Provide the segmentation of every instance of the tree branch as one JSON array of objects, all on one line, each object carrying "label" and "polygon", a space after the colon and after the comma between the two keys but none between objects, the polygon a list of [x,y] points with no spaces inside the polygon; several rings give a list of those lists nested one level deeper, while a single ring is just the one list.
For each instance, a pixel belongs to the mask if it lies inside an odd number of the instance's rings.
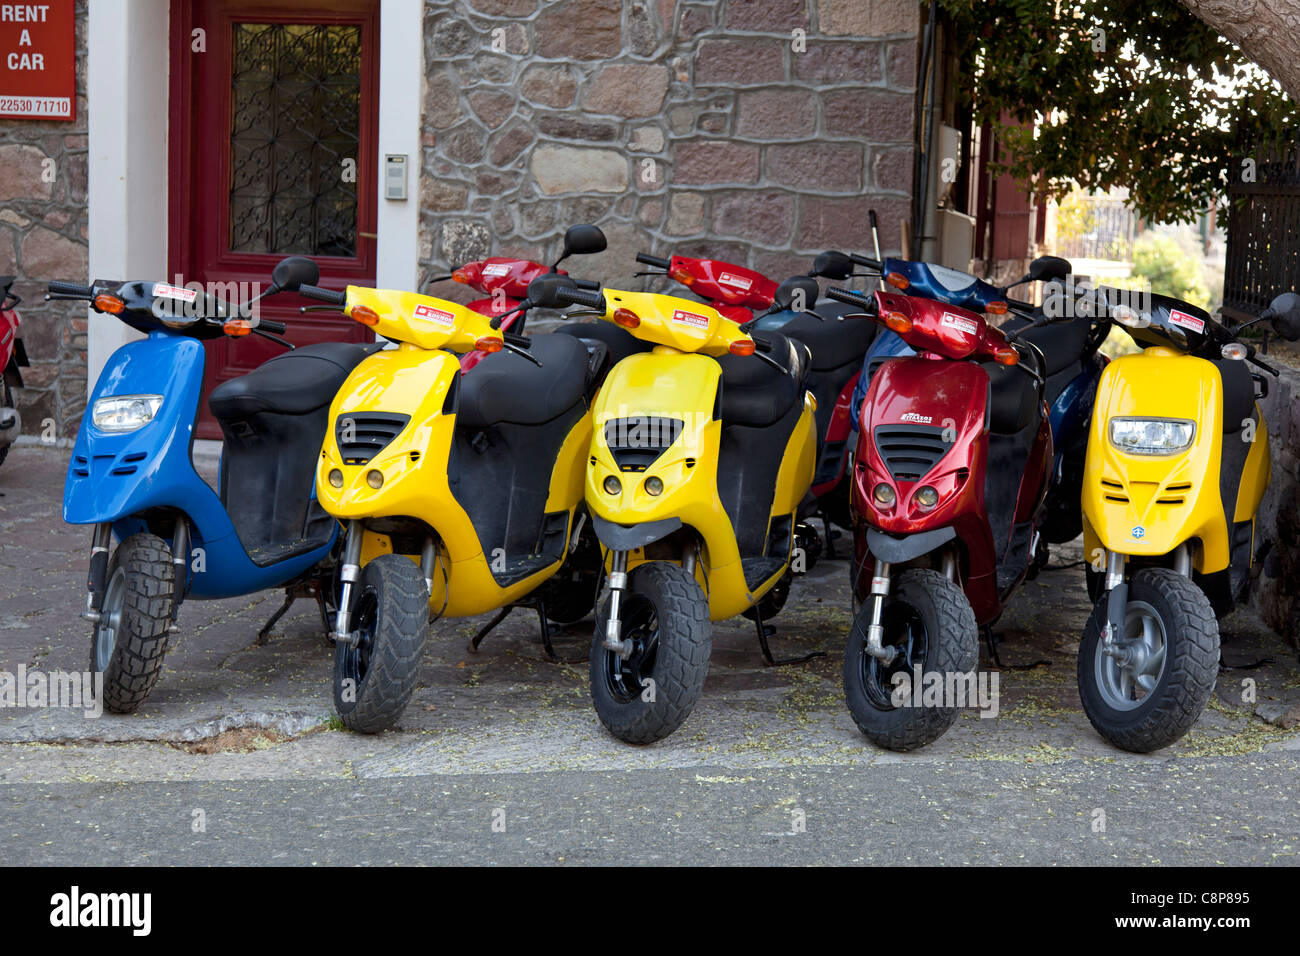
[{"label": "tree branch", "polygon": [[1300,0],[1179,0],[1187,9],[1234,44],[1278,81],[1292,100],[1300,101]]}]

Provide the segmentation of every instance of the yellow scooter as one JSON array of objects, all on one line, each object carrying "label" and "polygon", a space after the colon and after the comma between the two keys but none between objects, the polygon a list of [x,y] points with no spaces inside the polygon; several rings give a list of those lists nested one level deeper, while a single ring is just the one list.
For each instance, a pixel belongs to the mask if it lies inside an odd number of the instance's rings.
[{"label": "yellow scooter", "polygon": [[[346,294],[304,286],[299,294],[330,303],[398,345],[369,355],[347,378],[330,407],[330,427],[317,465],[317,497],[323,509],[346,525],[335,625],[334,703],[346,727],[363,732],[377,732],[395,724],[412,695],[431,617],[467,617],[526,603],[536,608],[549,652],[548,617],[581,618],[593,607],[601,574],[599,552],[582,512],[584,471],[592,436],[588,404],[604,354],[573,335],[541,334],[528,338],[497,332],[504,315],[491,319],[456,303],[410,292],[348,287]],[[518,310],[555,305],[554,290],[575,284],[567,275],[548,274],[534,280]],[[462,376],[457,356],[475,348],[490,354]],[[567,573],[584,557],[594,557],[589,575]]]},{"label": "yellow scooter", "polygon": [[[610,733],[629,743],[648,743],[667,737],[685,721],[701,693],[711,654],[711,623],[756,607],[784,576],[790,565],[798,505],[811,485],[816,457],[815,402],[804,386],[809,362],[806,347],[775,332],[752,336],[708,305],[667,295],[565,288],[557,291],[557,299],[586,307],[653,346],[652,351],[629,355],[613,366],[592,408],[592,433],[585,479],[585,500],[598,538],[607,550],[608,598],[600,610],[590,654],[590,681],[595,710]],[[756,624],[766,654],[766,630],[759,613]]]},{"label": "yellow scooter", "polygon": [[[1248,362],[1277,375],[1238,335],[1247,325],[1228,328],[1197,307],[1166,296],[1102,289],[1090,299],[1100,305],[1098,320],[1120,324],[1144,351],[1110,361],[1098,384],[1084,468],[1082,507],[1089,587],[1096,606],[1079,646],[1078,681],[1085,712],[1099,733],[1118,747],[1135,752],[1151,752],[1175,742],[1196,722],[1212,693],[1218,673],[1220,638],[1216,615],[1226,613],[1244,592],[1255,551],[1255,515],[1271,476],[1268,434],[1256,399],[1267,393],[1267,379],[1246,367]],[[1288,292],[1254,322],[1269,320],[1286,339],[1300,338],[1300,297]]]}]

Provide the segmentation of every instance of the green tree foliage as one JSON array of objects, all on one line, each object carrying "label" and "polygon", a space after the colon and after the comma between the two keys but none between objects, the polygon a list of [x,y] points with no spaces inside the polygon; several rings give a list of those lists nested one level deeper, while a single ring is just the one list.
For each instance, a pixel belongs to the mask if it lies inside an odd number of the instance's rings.
[{"label": "green tree foliage", "polygon": [[1208,307],[1210,300],[1210,292],[1202,276],[1199,264],[1181,248],[1175,240],[1167,236],[1149,234],[1140,238],[1134,245],[1133,275],[1143,277],[1149,281],[1152,292],[1171,296],[1204,308]]},{"label": "green tree foliage", "polygon": [[1173,0],[939,0],[953,21],[963,77],[957,86],[970,101],[978,121],[999,124],[1007,117],[1026,125],[1002,128],[1000,139],[1006,151],[999,168],[1024,181],[1035,181],[1041,193],[1061,199],[1077,183],[1088,190],[1128,187],[1132,203],[1152,222],[1189,222],[1226,192],[1230,171],[1239,176],[1241,161],[1238,133],[1249,143],[1297,123],[1295,104],[1241,52]]}]

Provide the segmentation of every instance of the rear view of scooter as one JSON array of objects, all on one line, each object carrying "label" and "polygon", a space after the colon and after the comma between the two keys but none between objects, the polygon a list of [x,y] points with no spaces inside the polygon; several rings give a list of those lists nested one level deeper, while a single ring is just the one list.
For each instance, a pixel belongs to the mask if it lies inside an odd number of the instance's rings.
[{"label": "rear view of scooter", "polygon": [[[1099,382],[1084,472],[1083,516],[1090,589],[1097,605],[1080,642],[1077,679],[1085,711],[1097,732],[1121,749],[1148,753],[1177,741],[1193,726],[1212,694],[1218,672],[1220,635],[1215,613],[1229,611],[1247,586],[1256,546],[1255,518],[1271,474],[1268,434],[1256,399],[1267,393],[1267,379],[1249,369],[1248,363],[1276,375],[1238,335],[1246,326],[1227,328],[1197,307],[1166,296],[1101,289],[1099,318],[1121,325],[1144,351],[1112,360]],[[1300,296],[1286,292],[1256,322],[1269,320],[1285,339],[1300,339]]]},{"label": "rear view of scooter", "polygon": [[[558,299],[585,306],[654,346],[653,351],[629,355],[610,372],[594,404],[584,494],[596,533],[607,550],[608,598],[600,609],[590,655],[590,683],[596,714],[614,737],[642,745],[667,737],[681,725],[698,701],[709,665],[712,623],[755,608],[785,576],[790,564],[797,510],[812,480],[816,444],[812,397],[806,392],[807,354],[805,347],[775,332],[752,337],[708,305],[670,296],[609,290],[599,293],[562,288]],[[765,625],[759,613],[756,622],[761,646],[770,661]]]}]

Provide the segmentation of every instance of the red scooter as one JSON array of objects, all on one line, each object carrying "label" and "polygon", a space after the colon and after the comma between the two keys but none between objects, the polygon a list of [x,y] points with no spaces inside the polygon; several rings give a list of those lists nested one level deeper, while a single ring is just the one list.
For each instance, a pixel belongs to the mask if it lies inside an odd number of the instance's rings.
[{"label": "red scooter", "polygon": [[0,279],[0,464],[6,458],[10,447],[17,438],[21,429],[20,415],[16,407],[14,390],[23,386],[20,369],[29,365],[23,342],[18,334],[20,322],[16,307],[22,301],[10,291],[15,277],[3,275]]},{"label": "red scooter", "polygon": [[[852,494],[855,555],[854,596],[864,602],[856,615],[845,652],[844,681],[847,704],[860,730],[881,747],[906,751],[931,743],[950,727],[964,703],[948,692],[973,690],[980,629],[996,621],[1015,588],[1025,579],[1038,546],[1053,456],[1041,353],[1024,340],[1013,344],[979,314],[937,301],[878,291],[872,296],[831,288],[829,297],[861,307],[878,323],[898,333],[918,355],[887,360],[874,375],[862,406]],[[935,677],[942,692],[931,697]]]}]

